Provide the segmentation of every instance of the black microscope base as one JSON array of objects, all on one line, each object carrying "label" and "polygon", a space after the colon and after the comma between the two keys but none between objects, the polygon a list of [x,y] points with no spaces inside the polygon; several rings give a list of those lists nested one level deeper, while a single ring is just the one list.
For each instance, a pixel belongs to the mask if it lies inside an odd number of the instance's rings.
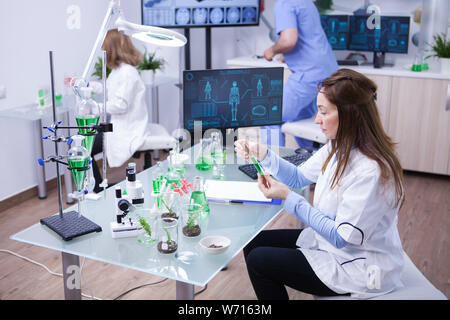
[{"label": "black microscope base", "polygon": [[68,212],[64,212],[62,217],[58,214],[50,217],[44,218],[40,220],[41,224],[45,225],[62,237],[66,242],[76,237],[84,235],[89,233],[96,232],[101,232],[102,228],[90,220],[80,215],[75,211],[70,211]]}]

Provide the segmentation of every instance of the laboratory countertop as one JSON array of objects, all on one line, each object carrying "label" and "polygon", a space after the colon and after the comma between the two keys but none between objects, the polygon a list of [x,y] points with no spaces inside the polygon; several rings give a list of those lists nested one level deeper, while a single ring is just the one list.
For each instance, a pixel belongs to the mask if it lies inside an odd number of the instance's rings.
[{"label": "laboratory countertop", "polygon": [[[387,66],[377,69],[371,65],[349,66],[340,66],[340,68],[348,68],[359,72],[368,75],[396,76],[399,77],[425,78],[446,80],[450,80],[450,74],[445,74],[431,70],[419,72],[410,71],[410,64],[406,61],[399,60],[394,66]],[[283,67],[287,68],[286,64],[275,60],[270,62],[262,58],[258,58],[255,56],[242,56],[227,60],[227,65],[230,66],[259,67]]]},{"label": "laboratory countertop", "polygon": [[[82,202],[81,207],[84,216],[102,227],[102,232],[88,234],[65,242],[55,233],[39,222],[11,236],[11,239],[63,252],[113,264],[195,285],[204,286],[245,247],[248,242],[252,239],[274,219],[282,209],[282,205],[274,205],[251,203],[245,204],[209,203],[211,211],[204,235],[219,235],[228,237],[231,241],[230,249],[219,255],[209,255],[202,250],[196,238],[187,238],[182,235],[178,236],[179,244],[178,253],[191,252],[191,259],[186,259],[172,255],[163,255],[158,253],[155,247],[149,247],[139,244],[135,237],[123,238],[111,238],[110,223],[116,219],[116,209],[115,188],[108,188],[100,199],[95,201],[87,200]],[[137,174],[136,178],[141,182],[145,193],[145,208],[152,208],[155,200],[151,195],[153,179],[158,176],[157,167],[154,166]],[[227,181],[253,181],[237,168],[245,161],[238,162],[232,147],[226,157],[225,176]],[[193,163],[188,163],[186,167],[185,178],[191,181],[198,175],[206,179],[212,179],[212,171],[198,171]],[[182,153],[189,155],[189,159],[197,159],[201,152],[201,148],[198,144]],[[293,149],[283,148],[271,149],[282,156],[293,154]],[[167,160],[160,162],[164,173],[168,171],[168,164]],[[127,184],[123,181],[115,185],[125,188]],[[78,210],[76,206],[71,206],[64,211]]]}]

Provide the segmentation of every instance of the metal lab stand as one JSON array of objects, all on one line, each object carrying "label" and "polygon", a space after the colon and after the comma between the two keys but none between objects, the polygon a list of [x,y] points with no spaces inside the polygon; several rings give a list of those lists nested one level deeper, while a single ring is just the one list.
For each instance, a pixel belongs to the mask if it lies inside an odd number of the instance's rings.
[{"label": "metal lab stand", "polygon": [[[43,129],[42,120],[52,118],[52,107],[41,107],[36,103],[14,108],[8,109],[0,111],[0,117],[1,117],[32,121],[33,125],[33,142],[35,149],[35,156],[33,160],[36,165],[36,172],[38,184],[38,196],[41,200],[47,197],[47,193],[45,173],[45,167],[38,165],[37,160],[39,158],[44,158],[43,138]],[[64,176],[66,195],[66,202],[70,205],[74,200],[67,195],[73,192],[71,172],[67,168],[64,172]],[[69,124],[69,116],[70,108],[66,107],[57,107],[56,110],[57,116],[61,117],[64,124]],[[66,135],[70,135],[69,129],[67,129]]]}]

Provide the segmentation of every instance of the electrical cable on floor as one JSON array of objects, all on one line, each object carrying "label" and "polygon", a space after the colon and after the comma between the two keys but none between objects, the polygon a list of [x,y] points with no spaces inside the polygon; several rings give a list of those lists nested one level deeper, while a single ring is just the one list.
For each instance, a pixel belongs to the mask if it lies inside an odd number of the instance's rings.
[{"label": "electrical cable on floor", "polygon": [[[63,277],[63,274],[57,273],[52,271],[46,266],[40,263],[28,258],[9,250],[4,249],[0,249],[0,252],[7,253],[13,255],[44,268],[46,271],[55,276],[62,277]],[[80,275],[82,279],[86,284],[88,288],[90,295],[90,296],[82,293],[82,296],[88,298],[98,300],[102,300],[102,299],[94,296],[88,282],[86,280],[82,275],[82,269],[83,269],[86,258],[84,256],[80,269]],[[116,300],[122,297],[132,291],[146,286],[155,285],[161,283],[169,278],[165,278],[165,279],[155,282],[142,285],[131,289],[121,294],[117,297],[112,300]],[[206,285],[204,289],[196,294],[200,293],[206,289]]]},{"label": "electrical cable on floor", "polygon": [[[28,258],[9,250],[4,249],[0,249],[0,252],[7,253],[18,257],[32,263],[37,265],[43,268],[52,275],[60,277],[63,277],[63,274],[57,273],[52,271],[46,266],[40,263]],[[90,291],[90,296],[82,293],[82,296],[88,298],[97,300],[101,300],[103,299],[94,296],[87,281],[84,278],[81,273],[82,268],[85,260],[83,260],[82,265],[80,269],[80,274],[83,280],[84,280],[88,287],[89,293]]]},{"label": "electrical cable on floor", "polygon": [[169,279],[167,278],[164,279],[156,282],[155,282],[142,285],[138,286],[128,290],[125,292],[121,294],[112,300],[117,300],[134,290],[142,288],[142,287],[154,285],[161,283]]},{"label": "electrical cable on floor", "polygon": [[207,289],[207,283],[204,288],[196,293],[194,293],[194,297],[195,296],[203,292]]}]

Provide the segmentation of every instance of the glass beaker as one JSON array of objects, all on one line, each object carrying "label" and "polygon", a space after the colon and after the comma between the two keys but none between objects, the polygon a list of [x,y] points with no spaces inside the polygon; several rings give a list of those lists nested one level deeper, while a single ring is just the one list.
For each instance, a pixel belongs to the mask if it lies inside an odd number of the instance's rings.
[{"label": "glass beaker", "polygon": [[41,87],[43,88],[38,89],[38,98],[39,104],[38,102],[39,107],[43,107],[50,106],[51,104],[51,99],[50,90],[47,86]]},{"label": "glass beaker", "polygon": [[179,217],[179,208],[178,204],[180,200],[180,195],[173,190],[169,187],[167,187],[166,191],[163,192],[159,194],[159,197],[155,200],[159,201],[161,216],[161,218],[171,218],[178,219]]},{"label": "glass beaker", "polygon": [[177,153],[176,153],[172,150],[169,155],[167,159],[168,159],[168,183],[170,184],[174,183],[178,184],[179,180],[184,178],[185,168],[184,162],[181,161],[180,158]]},{"label": "glass beaker", "polygon": [[200,235],[204,226],[202,214],[202,206],[198,204],[186,204],[181,207],[181,211],[182,231],[183,235],[187,237],[196,237]]},{"label": "glass beaker", "polygon": [[211,169],[213,165],[213,161],[210,154],[210,140],[208,139],[201,139],[200,142],[200,147],[201,149],[200,154],[196,161],[196,169],[200,170],[201,171],[207,171]]},{"label": "glass beaker", "polygon": [[209,215],[210,211],[209,205],[206,196],[204,186],[204,181],[202,177],[196,176],[194,179],[193,185],[193,189],[189,202],[191,204],[198,204],[202,206],[202,214],[205,215]]},{"label": "glass beaker", "polygon": [[143,245],[150,246],[156,244],[157,240],[157,233],[158,215],[153,213],[150,209],[144,208],[140,208],[132,213],[132,218],[138,223],[142,226],[143,230],[137,237],[137,241]]},{"label": "glass beaker", "polygon": [[158,237],[159,241],[157,245],[158,251],[163,254],[170,254],[176,252],[178,248],[178,220],[171,218],[160,218],[158,225]]},{"label": "glass beaker", "polygon": [[218,132],[212,132],[211,135],[212,142],[211,145],[211,156],[213,160],[213,178],[218,179],[224,179],[225,160],[226,156],[226,152],[223,148],[221,139],[220,138],[220,133]]}]

